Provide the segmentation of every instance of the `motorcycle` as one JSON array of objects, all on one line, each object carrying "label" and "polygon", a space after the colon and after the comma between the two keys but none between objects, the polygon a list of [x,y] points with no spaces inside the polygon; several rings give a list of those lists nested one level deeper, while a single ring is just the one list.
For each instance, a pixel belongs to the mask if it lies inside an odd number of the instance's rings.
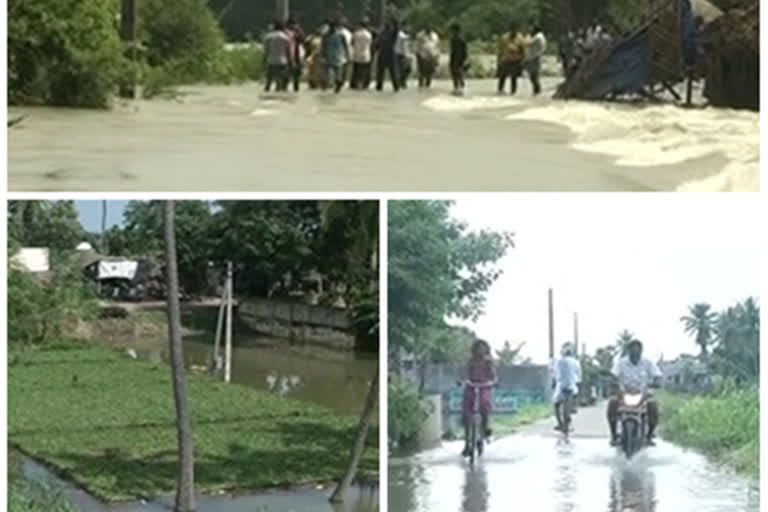
[{"label": "motorcycle", "polygon": [[647,403],[648,397],[647,393],[639,393],[623,392],[619,398],[618,416],[620,429],[620,445],[627,459],[630,459],[639,451],[646,446],[647,442],[648,423],[647,416]]}]

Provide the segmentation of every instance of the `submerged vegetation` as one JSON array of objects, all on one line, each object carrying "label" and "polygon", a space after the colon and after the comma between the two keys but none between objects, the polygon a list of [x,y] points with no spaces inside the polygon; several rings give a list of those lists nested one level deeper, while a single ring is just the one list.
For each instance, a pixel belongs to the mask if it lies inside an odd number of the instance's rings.
[{"label": "submerged vegetation", "polygon": [[[97,496],[109,500],[149,497],[174,491],[177,470],[175,420],[169,367],[131,359],[114,351],[81,347],[75,348],[12,350],[9,354],[8,382],[9,442],[23,452],[53,467],[60,475],[76,482]],[[259,488],[336,480],[342,475],[359,418],[343,416],[322,407],[198,375],[187,375],[196,451],[196,487],[203,492]],[[378,435],[374,431],[369,435],[359,474],[361,479],[376,478],[378,467]]]}]

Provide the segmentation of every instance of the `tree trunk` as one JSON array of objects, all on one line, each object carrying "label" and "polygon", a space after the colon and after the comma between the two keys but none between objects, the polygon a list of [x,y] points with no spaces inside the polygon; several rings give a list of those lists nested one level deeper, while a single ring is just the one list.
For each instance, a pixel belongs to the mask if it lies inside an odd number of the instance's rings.
[{"label": "tree trunk", "polygon": [[364,408],[362,412],[355,440],[346,472],[331,496],[329,501],[338,503],[343,501],[343,496],[350,485],[357,471],[358,466],[365,447],[369,427],[375,411],[379,393],[379,368],[377,367],[369,389]]},{"label": "tree trunk", "polygon": [[175,512],[191,512],[195,510],[194,478],[194,453],[192,432],[188,406],[181,333],[178,274],[175,236],[174,201],[167,201],[165,205],[165,245],[169,338],[171,358],[171,367],[176,415],[179,458],[176,500]]}]

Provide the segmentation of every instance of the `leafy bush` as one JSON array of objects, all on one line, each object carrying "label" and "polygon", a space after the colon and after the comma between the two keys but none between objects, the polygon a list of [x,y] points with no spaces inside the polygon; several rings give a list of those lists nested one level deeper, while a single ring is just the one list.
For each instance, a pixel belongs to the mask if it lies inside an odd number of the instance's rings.
[{"label": "leafy bush", "polygon": [[737,388],[731,384],[724,384],[718,392],[711,395],[703,396],[672,394],[664,394],[661,398],[661,411],[664,416],[661,426],[665,437],[672,441],[698,449],[730,463],[738,469],[754,475],[759,473],[759,391],[757,387]]},{"label": "leafy bush", "polygon": [[9,344],[36,345],[57,342],[62,338],[72,334],[78,320],[86,320],[95,316],[98,310],[98,303],[94,293],[87,285],[74,266],[63,264],[57,266],[52,275],[45,279],[18,269],[11,265],[8,272],[8,340]]},{"label": "leafy bush", "polygon": [[115,24],[116,4],[115,0],[8,0],[8,100],[10,104],[25,103],[62,105],[86,107],[102,107],[107,106],[122,74],[127,70]]},{"label": "leafy bush", "polygon": [[429,413],[428,404],[413,386],[405,382],[395,375],[390,375],[388,390],[388,424],[390,440],[399,443],[406,443],[414,441],[417,437],[421,428]]}]

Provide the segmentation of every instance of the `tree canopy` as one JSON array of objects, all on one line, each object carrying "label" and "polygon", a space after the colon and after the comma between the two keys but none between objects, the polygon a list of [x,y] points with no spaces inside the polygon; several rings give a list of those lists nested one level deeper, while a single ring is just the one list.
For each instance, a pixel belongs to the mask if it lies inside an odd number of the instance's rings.
[{"label": "tree canopy", "polygon": [[446,334],[452,332],[463,336],[464,332],[449,329],[447,319],[475,319],[483,312],[487,290],[502,273],[496,264],[513,244],[512,234],[507,232],[469,231],[466,225],[450,217],[451,203],[446,201],[420,201],[392,201],[389,205],[388,301],[389,305],[389,345],[392,350],[404,349],[412,353],[434,359],[443,356],[441,348],[452,344],[446,343]]}]

